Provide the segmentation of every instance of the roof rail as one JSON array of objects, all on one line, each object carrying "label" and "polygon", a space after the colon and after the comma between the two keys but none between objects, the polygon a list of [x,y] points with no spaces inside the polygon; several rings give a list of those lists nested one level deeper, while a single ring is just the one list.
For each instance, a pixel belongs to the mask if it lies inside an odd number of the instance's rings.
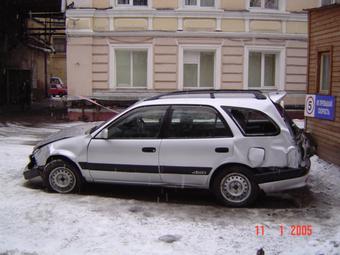
[{"label": "roof rail", "polygon": [[231,93],[238,94],[253,94],[256,99],[263,100],[267,98],[260,90],[232,90],[224,89],[220,90],[210,89],[207,89],[203,90],[190,90],[176,91],[162,94],[158,95],[145,99],[145,101],[160,99],[164,97],[170,96],[181,95],[187,95],[202,94],[206,94],[210,95],[210,98],[215,98],[215,94],[229,94],[227,93],[233,94]]}]

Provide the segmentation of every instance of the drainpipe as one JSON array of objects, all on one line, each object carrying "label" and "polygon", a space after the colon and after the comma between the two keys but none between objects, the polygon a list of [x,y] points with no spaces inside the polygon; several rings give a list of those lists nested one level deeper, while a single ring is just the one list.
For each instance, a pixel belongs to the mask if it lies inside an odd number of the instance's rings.
[{"label": "drainpipe", "polygon": [[47,54],[49,53],[45,52],[44,53],[44,68],[45,84],[45,96],[47,99],[48,95],[48,83],[47,72],[48,74],[47,67]]}]

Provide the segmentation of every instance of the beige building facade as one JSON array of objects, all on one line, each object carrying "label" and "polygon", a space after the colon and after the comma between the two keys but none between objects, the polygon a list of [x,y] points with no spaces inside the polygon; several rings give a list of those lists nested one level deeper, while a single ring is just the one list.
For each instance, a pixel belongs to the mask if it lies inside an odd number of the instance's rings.
[{"label": "beige building facade", "polygon": [[67,82],[70,95],[78,95],[104,99],[140,98],[157,92],[190,89],[238,89],[287,90],[289,95],[285,103],[289,105],[303,105],[307,78],[307,34],[308,30],[307,15],[304,9],[320,6],[320,0],[108,0],[78,0],[66,11],[67,41]]}]

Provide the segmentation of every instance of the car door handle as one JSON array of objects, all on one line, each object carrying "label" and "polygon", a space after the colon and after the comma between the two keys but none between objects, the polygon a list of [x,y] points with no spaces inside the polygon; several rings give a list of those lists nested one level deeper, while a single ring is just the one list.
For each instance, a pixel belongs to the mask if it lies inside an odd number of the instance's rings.
[{"label": "car door handle", "polygon": [[152,147],[144,147],[143,146],[142,151],[148,153],[152,153],[156,152],[156,148]]},{"label": "car door handle", "polygon": [[215,148],[215,152],[218,153],[228,153],[229,152],[229,148],[227,147],[217,147],[219,148]]}]

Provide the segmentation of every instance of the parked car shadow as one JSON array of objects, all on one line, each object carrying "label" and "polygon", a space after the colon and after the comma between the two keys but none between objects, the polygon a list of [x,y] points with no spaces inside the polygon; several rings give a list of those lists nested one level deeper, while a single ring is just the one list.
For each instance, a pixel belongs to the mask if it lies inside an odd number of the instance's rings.
[{"label": "parked car shadow", "polygon": [[[160,203],[189,204],[187,205],[205,205],[223,207],[208,190],[192,189],[170,188],[166,188],[151,186],[143,186],[114,184],[91,184],[86,185],[84,189],[80,193],[80,195],[85,195],[116,198],[123,199],[132,199],[142,201]],[[314,199],[313,194],[308,187],[292,190],[286,192],[266,194],[261,193],[259,198],[256,203],[249,208],[277,209],[292,208],[303,208],[308,207],[313,203]],[[38,189],[45,190],[43,183],[39,178],[35,178],[35,179],[25,182],[24,186],[31,189]]]}]

